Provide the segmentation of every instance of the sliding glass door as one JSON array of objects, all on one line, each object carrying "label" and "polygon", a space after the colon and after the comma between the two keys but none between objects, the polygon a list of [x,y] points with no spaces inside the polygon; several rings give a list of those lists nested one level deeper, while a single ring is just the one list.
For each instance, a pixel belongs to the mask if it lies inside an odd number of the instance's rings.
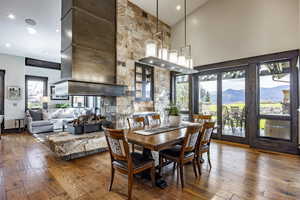
[{"label": "sliding glass door", "polygon": [[222,81],[222,135],[227,136],[238,137],[245,138],[246,134],[246,99],[245,101],[246,93],[246,69],[238,70],[229,71],[221,73]]},{"label": "sliding glass door", "polygon": [[196,109],[198,114],[212,115],[212,118],[216,123],[218,127],[218,131],[214,135],[215,138],[246,143],[246,129],[246,122],[247,118],[246,116],[247,106],[246,95],[247,91],[246,87],[247,67],[240,67],[238,68],[233,68],[225,70],[216,70],[200,74],[197,78],[198,82],[198,97]]},{"label": "sliding glass door", "polygon": [[298,131],[299,89],[297,61],[298,61],[299,51],[288,51],[286,52],[278,53],[231,61],[203,66],[197,69],[201,71],[193,76],[193,113],[211,115],[218,127],[216,132],[213,136],[214,138],[224,140],[248,144],[252,147],[283,152],[294,153],[298,153],[300,140]]}]

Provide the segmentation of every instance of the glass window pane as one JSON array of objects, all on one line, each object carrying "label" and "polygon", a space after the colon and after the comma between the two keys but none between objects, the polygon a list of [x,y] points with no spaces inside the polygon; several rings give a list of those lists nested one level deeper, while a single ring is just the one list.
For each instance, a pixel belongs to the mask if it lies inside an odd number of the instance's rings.
[{"label": "glass window pane", "polygon": [[88,96],[87,99],[87,107],[90,108],[94,108],[94,107],[95,103],[94,105],[95,101],[94,103],[95,97],[93,96]]},{"label": "glass window pane", "polygon": [[136,69],[136,73],[142,73],[142,69],[144,68],[140,67],[137,66]]},{"label": "glass window pane", "polygon": [[74,96],[73,99],[73,107],[84,107],[84,96]]},{"label": "glass window pane", "polygon": [[177,76],[176,79],[176,105],[178,105],[179,106],[181,111],[188,111],[189,109],[189,86],[188,75],[184,75],[182,76]]},{"label": "glass window pane", "polygon": [[143,81],[142,78],[142,74],[136,74],[136,81],[138,82],[142,82]]},{"label": "glass window pane", "polygon": [[245,78],[246,70],[238,70],[234,71],[226,72],[222,73],[222,134],[227,135],[241,137],[245,137],[246,108],[245,105]]},{"label": "glass window pane", "polygon": [[44,92],[45,85],[44,87],[45,82],[41,80],[28,80],[27,83],[27,107],[30,109],[38,108],[42,108],[42,104],[41,99],[44,95],[45,91]]},{"label": "glass window pane", "polygon": [[213,75],[207,75],[199,76],[199,114],[212,115],[214,121],[217,121],[217,75],[215,74],[211,74]]},{"label": "glass window pane", "polygon": [[270,137],[274,138],[290,140],[290,121],[279,120],[265,119],[261,119],[259,125],[260,129],[259,133],[261,137]]},{"label": "glass window pane", "polygon": [[260,86],[260,115],[279,115],[290,116],[290,62],[279,62],[277,63],[263,64],[260,67],[259,72],[260,78],[259,76]]}]

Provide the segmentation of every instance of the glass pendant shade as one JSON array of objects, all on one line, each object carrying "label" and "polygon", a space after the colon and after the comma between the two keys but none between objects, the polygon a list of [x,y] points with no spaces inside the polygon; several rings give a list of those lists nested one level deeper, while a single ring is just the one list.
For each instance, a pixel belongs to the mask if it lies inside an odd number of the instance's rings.
[{"label": "glass pendant shade", "polygon": [[147,40],[145,46],[146,46],[145,57],[157,57],[157,45],[155,41],[153,40]]},{"label": "glass pendant shade", "polygon": [[168,60],[168,49],[166,48],[160,48],[159,51],[159,58],[164,60]]},{"label": "glass pendant shade", "polygon": [[171,50],[169,53],[169,62],[177,64],[178,60],[178,54],[177,50]]},{"label": "glass pendant shade", "polygon": [[186,59],[184,55],[180,55],[178,58],[178,65],[185,66],[186,66]]},{"label": "glass pendant shade", "polygon": [[186,62],[187,62],[187,67],[191,69],[193,69],[193,59],[192,58],[188,58]]}]

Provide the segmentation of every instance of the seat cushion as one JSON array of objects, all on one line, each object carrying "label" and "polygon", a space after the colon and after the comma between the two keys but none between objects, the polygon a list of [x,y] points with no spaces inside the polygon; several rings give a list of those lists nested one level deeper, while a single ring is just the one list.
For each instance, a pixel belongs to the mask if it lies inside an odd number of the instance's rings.
[{"label": "seat cushion", "polygon": [[[132,152],[134,153],[131,153],[131,156],[133,161],[133,165],[134,169],[140,168],[146,165],[146,164],[150,164],[150,163],[154,162],[154,160],[149,158],[144,157],[142,154],[136,152]],[[113,165],[126,169],[127,169],[127,162],[125,161],[113,161]]]},{"label": "seat cushion", "polygon": [[[182,146],[181,145],[177,145],[173,147],[172,148],[161,151],[160,152],[161,155],[172,157],[177,158],[181,155],[180,154]],[[185,152],[185,157],[187,158],[192,156],[195,154],[192,152]]]},{"label": "seat cushion", "polygon": [[207,152],[209,149],[209,145],[204,145],[200,146],[199,150],[201,151],[199,152]]},{"label": "seat cushion", "polygon": [[47,120],[43,120],[45,121],[33,121],[32,123],[32,127],[49,126],[53,125],[53,123]]}]

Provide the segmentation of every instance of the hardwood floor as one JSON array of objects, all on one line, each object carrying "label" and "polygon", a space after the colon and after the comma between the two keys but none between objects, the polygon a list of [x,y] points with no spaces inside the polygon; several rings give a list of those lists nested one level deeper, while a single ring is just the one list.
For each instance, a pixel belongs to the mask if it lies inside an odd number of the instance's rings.
[{"label": "hardwood floor", "polygon": [[[191,164],[185,167],[185,187],[183,191],[177,181],[176,173],[173,174],[171,166],[163,170],[164,177],[170,186],[166,189],[152,188],[150,181],[135,179],[133,189],[133,199],[160,199],[164,200],[187,199],[237,200],[242,199],[250,200],[257,199],[264,200],[268,199],[285,200],[300,199],[300,157],[296,156],[255,150],[242,145],[234,145],[227,143],[213,142],[212,146],[211,159],[213,168],[209,173],[207,162],[203,164],[201,178],[195,179]],[[55,200],[87,200],[102,199],[112,200],[127,199],[127,177],[118,173],[115,178],[112,192],[108,192],[110,173],[109,153],[103,153],[71,161],[62,161],[54,157],[48,148],[26,133],[4,135],[0,141],[0,200],[44,200],[48,199]]]}]

